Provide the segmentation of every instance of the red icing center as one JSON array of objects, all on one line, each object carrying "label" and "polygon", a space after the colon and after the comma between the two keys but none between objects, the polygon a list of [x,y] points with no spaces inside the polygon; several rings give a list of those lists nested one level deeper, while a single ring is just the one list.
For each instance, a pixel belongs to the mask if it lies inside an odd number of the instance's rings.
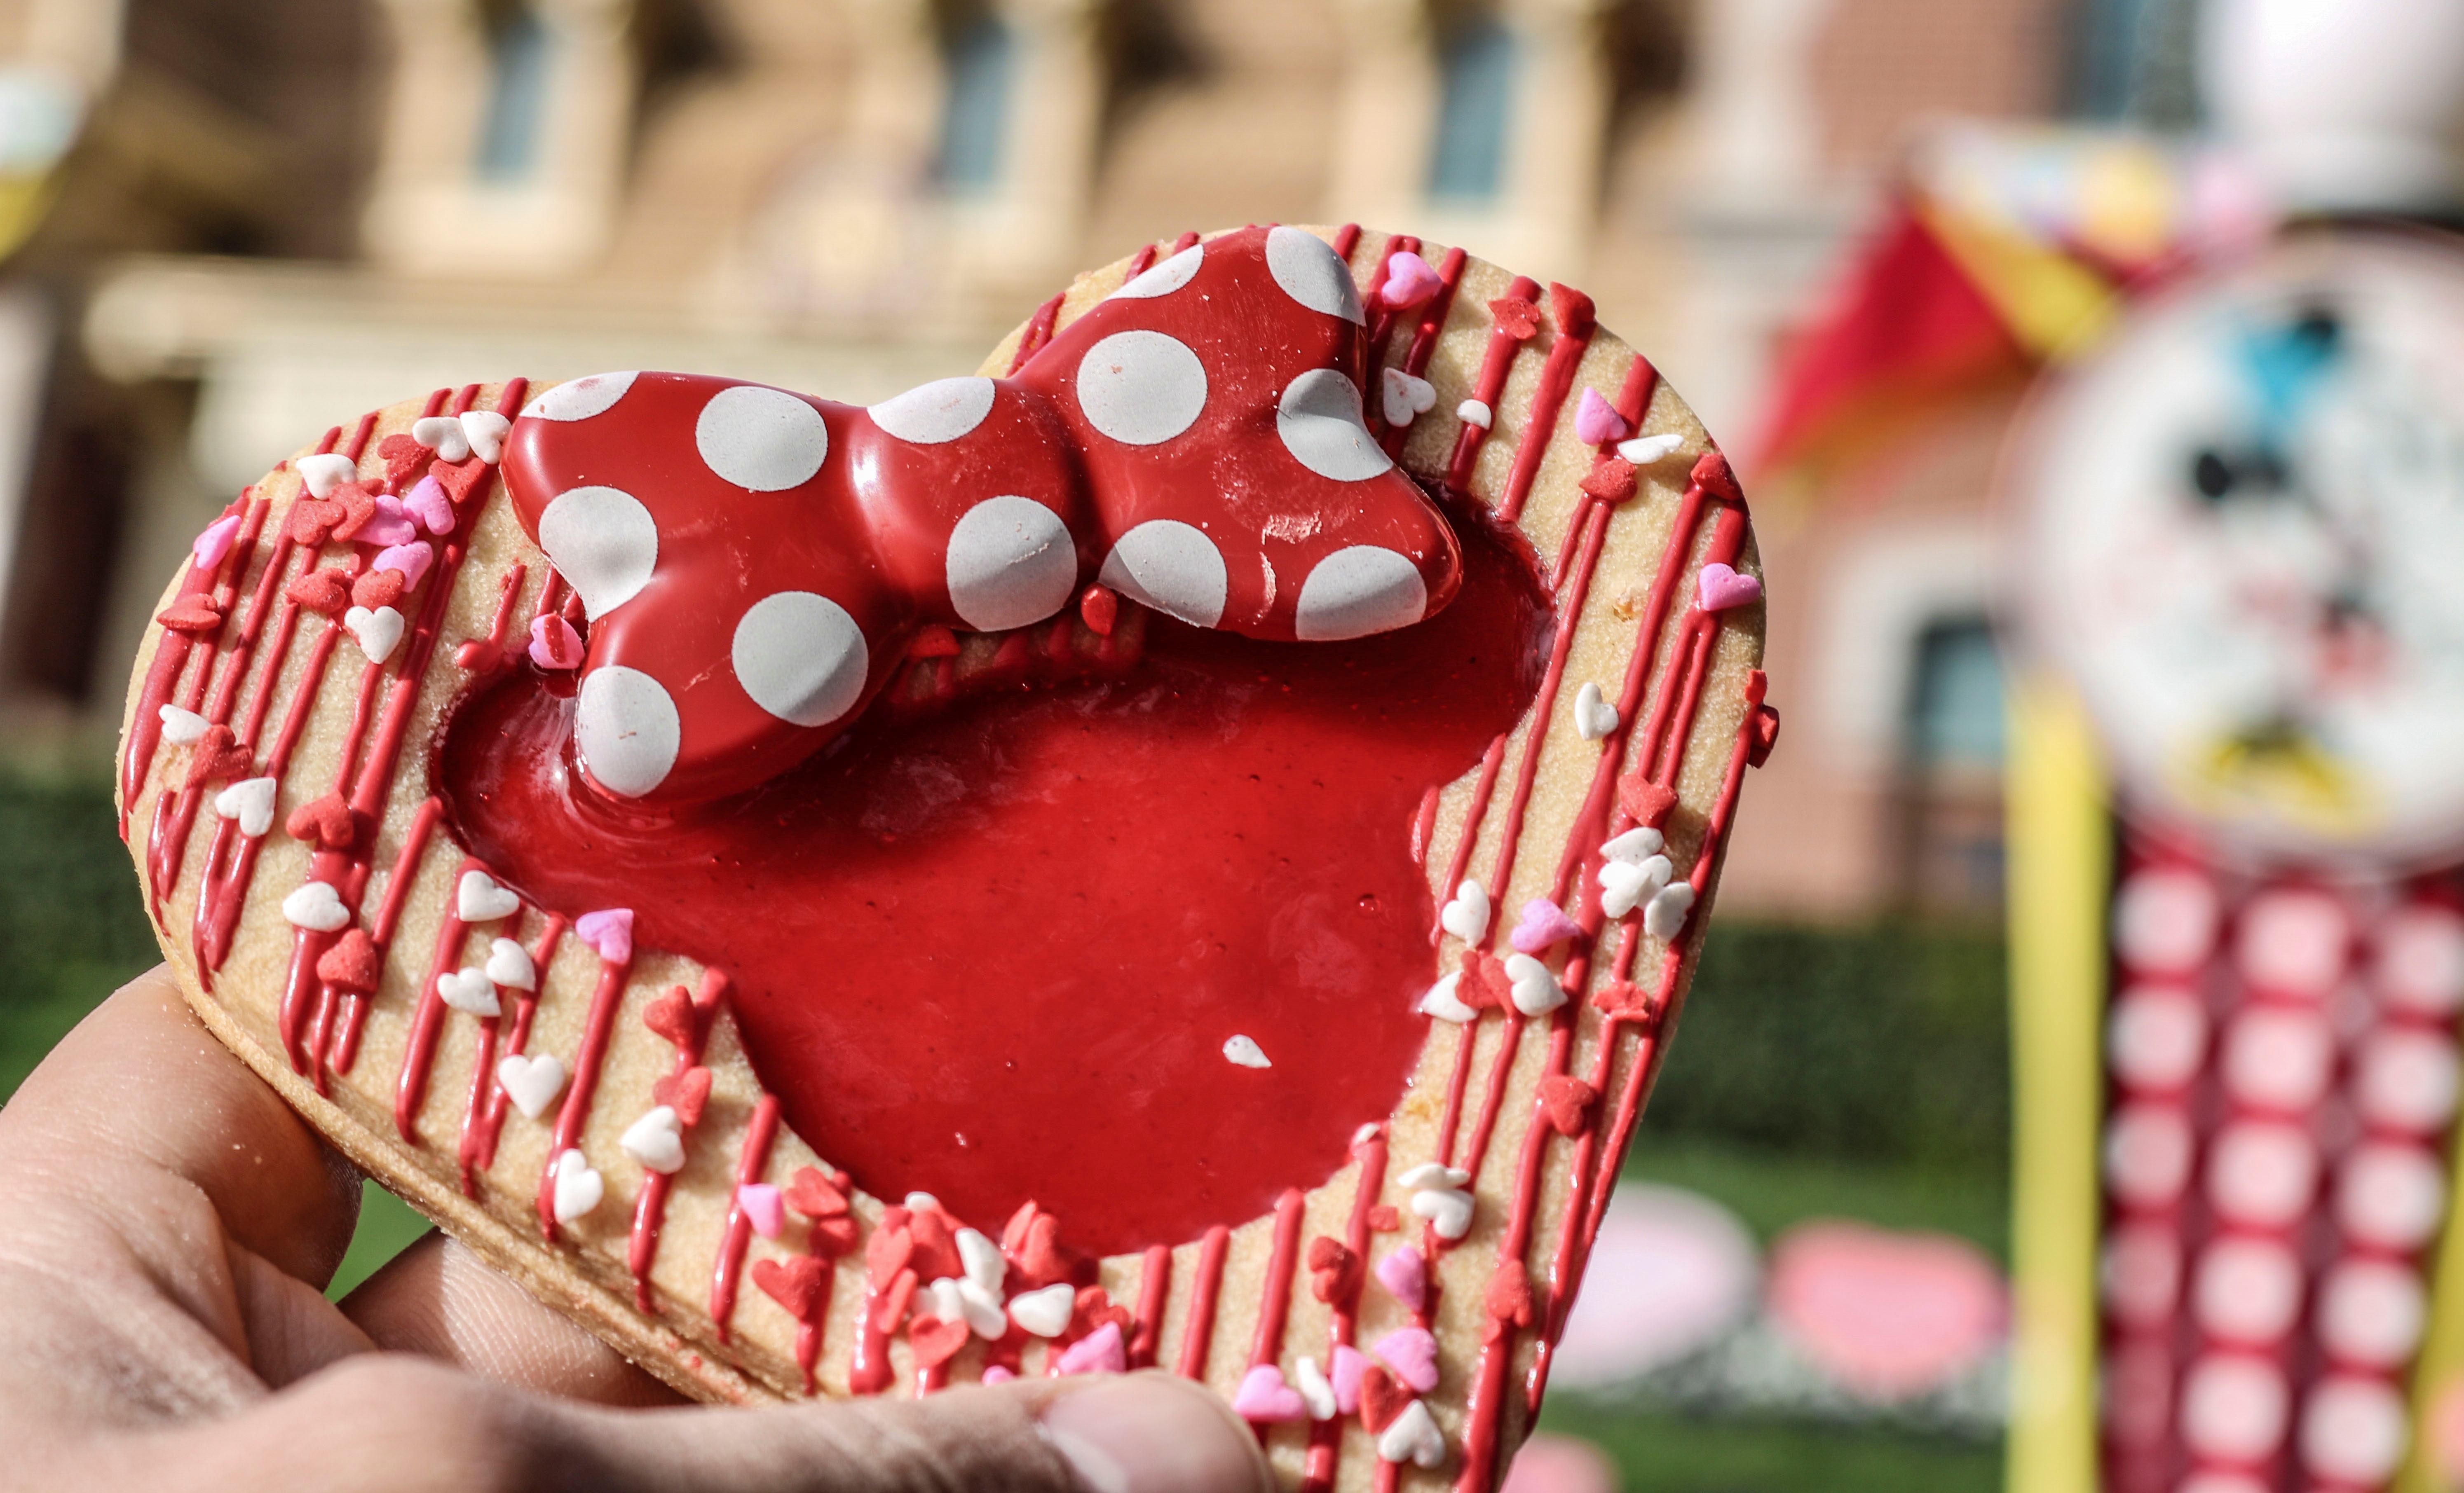
[{"label": "red icing center", "polygon": [[[567,913],[630,906],[642,943],[685,953],[727,970],[749,1055],[797,1133],[877,1197],[928,1190],[966,1221],[990,1231],[1028,1198],[1058,1214],[1072,1245],[1107,1253],[1181,1240],[1265,1213],[1284,1188],[1315,1186],[1344,1163],[1353,1129],[1394,1110],[1428,1026],[1411,1006],[1433,977],[1433,904],[1411,837],[1425,795],[1464,774],[1530,704],[1545,664],[1551,616],[1529,560],[1501,536],[1469,536],[1461,596],[1442,613],[1402,631],[1340,643],[1270,644],[1151,617],[1144,659],[1103,675],[971,695],[923,717],[869,711],[825,750],[749,794],[660,817],[580,789],[572,757],[573,700],[526,668],[458,711],[439,773],[465,845],[538,903]],[[1273,1066],[1240,1067],[1222,1054],[1231,1037],[1250,1037]]]}]

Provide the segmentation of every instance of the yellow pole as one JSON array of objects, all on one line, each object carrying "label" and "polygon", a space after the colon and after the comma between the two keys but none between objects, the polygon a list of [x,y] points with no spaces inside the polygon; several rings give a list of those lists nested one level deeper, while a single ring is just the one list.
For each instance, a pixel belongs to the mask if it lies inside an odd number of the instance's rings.
[{"label": "yellow pole", "polygon": [[2101,1097],[2101,1028],[2107,970],[2106,910],[2111,889],[2111,823],[2097,744],[2082,708],[2065,687],[2046,677],[2018,681],[2010,707],[2011,749],[2006,779],[2013,1051],[2014,1179],[2013,1243],[2014,1330],[2011,1416],[2006,1462],[2006,1493],[2092,1493],[2098,1484],[2096,1369],[2099,1131]]}]

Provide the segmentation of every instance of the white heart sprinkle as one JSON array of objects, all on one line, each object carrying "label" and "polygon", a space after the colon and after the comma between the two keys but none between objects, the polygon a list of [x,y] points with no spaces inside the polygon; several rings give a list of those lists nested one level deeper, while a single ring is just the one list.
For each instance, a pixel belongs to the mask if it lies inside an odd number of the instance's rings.
[{"label": "white heart sprinkle", "polygon": [[552,1054],[530,1056],[517,1054],[504,1057],[496,1068],[498,1084],[516,1107],[529,1119],[538,1120],[564,1087],[568,1075],[561,1059]]},{"label": "white heart sprinkle", "polygon": [[457,971],[439,974],[435,986],[440,999],[450,1007],[479,1018],[494,1018],[501,1015],[501,1003],[496,990],[483,970],[467,966]]},{"label": "white heart sprinkle", "polygon": [[1388,424],[1398,427],[1409,426],[1418,414],[1433,407],[1436,397],[1434,385],[1426,380],[1409,374],[1398,368],[1383,369],[1382,384],[1382,409]]},{"label": "white heart sprinkle", "polygon": [[1272,1067],[1271,1062],[1254,1040],[1244,1035],[1236,1035],[1225,1042],[1222,1048],[1223,1057],[1234,1065],[1249,1068],[1262,1069]]},{"label": "white heart sprinkle", "polygon": [[903,1205],[913,1212],[942,1212],[942,1206],[937,1197],[927,1192],[912,1191],[903,1198]]},{"label": "white heart sprinkle", "polygon": [[232,783],[216,796],[213,806],[220,816],[236,821],[240,832],[249,839],[261,838],[268,833],[273,823],[278,780],[272,777],[260,777]]},{"label": "white heart sprinkle", "polygon": [[1458,407],[1457,413],[1460,420],[1466,424],[1485,430],[1491,428],[1493,414],[1488,405],[1476,399],[1465,399]]},{"label": "white heart sprinkle", "polygon": [[1019,1293],[1008,1303],[1008,1315],[1022,1329],[1037,1337],[1051,1338],[1066,1330],[1075,1311],[1075,1288],[1065,1281],[1043,1288]]},{"label": "white heart sprinkle", "polygon": [[1672,433],[1633,437],[1618,444],[1617,450],[1618,456],[1636,466],[1646,466],[1664,459],[1679,450],[1684,442],[1683,436]]},{"label": "white heart sprinkle", "polygon": [[1638,865],[1662,849],[1665,841],[1660,830],[1644,826],[1637,826],[1609,840],[1599,847],[1603,859]]},{"label": "white heart sprinkle", "polygon": [[1459,971],[1440,978],[1422,997],[1417,1008],[1422,1014],[1456,1023],[1467,1023],[1478,1020],[1478,1011],[1461,1000],[1458,993],[1461,975]]},{"label": "white heart sprinkle", "polygon": [[1644,911],[1644,931],[1651,936],[1664,941],[1674,939],[1684,927],[1697,894],[1690,883],[1680,882],[1663,889],[1651,898]]},{"label": "white heart sprinkle", "polygon": [[160,708],[159,714],[165,738],[174,744],[185,745],[193,743],[202,737],[209,724],[205,715],[166,703]]},{"label": "white heart sprinkle", "polygon": [[1587,740],[1603,740],[1616,732],[1621,718],[1616,706],[1607,702],[1597,683],[1586,682],[1579,689],[1574,707],[1574,719],[1579,734]]},{"label": "white heart sprinkle", "polygon": [[599,1206],[605,1196],[605,1180],[578,1149],[569,1149],[560,1154],[554,1166],[554,1213],[558,1223],[568,1223],[586,1216]]},{"label": "white heart sprinkle", "polygon": [[370,662],[382,664],[392,653],[404,635],[406,625],[403,615],[390,605],[371,610],[355,604],[345,612],[344,625],[354,635]]},{"label": "white heart sprinkle", "polygon": [[311,494],[319,499],[326,497],[339,486],[356,478],[357,465],[348,457],[335,453],[302,456],[294,465]]},{"label": "white heart sprinkle", "polygon": [[464,872],[457,884],[456,900],[456,916],[465,923],[491,922],[510,915],[519,911],[520,901],[517,894],[500,887],[486,870],[473,869]]},{"label": "white heart sprinkle", "polygon": [[1471,1174],[1465,1170],[1432,1161],[1418,1165],[1400,1174],[1397,1179],[1397,1184],[1407,1189],[1437,1188],[1462,1188],[1471,1181]]},{"label": "white heart sprinkle", "polygon": [[1564,1004],[1568,998],[1562,986],[1545,963],[1535,957],[1518,952],[1506,956],[1504,966],[1510,982],[1510,1000],[1526,1016],[1543,1015]]},{"label": "white heart sprinkle", "polygon": [[284,917],[294,926],[318,932],[336,932],[351,922],[351,912],[342,904],[335,888],[324,881],[309,881],[285,897],[281,905]]},{"label": "white heart sprinkle", "polygon": [[1414,1214],[1429,1221],[1438,1237],[1450,1241],[1460,1240],[1468,1233],[1475,1208],[1474,1199],[1468,1192],[1454,1188],[1429,1188],[1414,1192],[1410,1205]]},{"label": "white heart sprinkle", "polygon": [[1007,1265],[999,1245],[982,1233],[971,1228],[961,1228],[956,1232],[955,1238],[966,1278],[971,1282],[997,1295],[1004,1282]]},{"label": "white heart sprinkle", "polygon": [[685,1157],[680,1122],[672,1107],[660,1104],[629,1126],[620,1138],[620,1149],[649,1171],[671,1175],[684,1166]]},{"label": "white heart sprinkle", "polygon": [[537,975],[534,961],[520,944],[512,939],[499,937],[493,940],[486,967],[487,977],[498,986],[528,991],[537,990]]},{"label": "white heart sprinkle", "polygon": [[1332,1419],[1338,1413],[1338,1403],[1331,1385],[1313,1358],[1304,1356],[1295,1362],[1292,1385],[1302,1396],[1313,1419],[1320,1420]]},{"label": "white heart sprinkle", "polygon": [[1441,912],[1441,924],[1444,931],[1468,943],[1475,943],[1485,937],[1493,912],[1491,901],[1483,884],[1476,879],[1467,877],[1459,886],[1455,895]]},{"label": "white heart sprinkle", "polygon": [[512,424],[506,417],[492,410],[471,410],[459,416],[459,422],[470,450],[492,466],[501,460],[503,445]]},{"label": "white heart sprinkle", "polygon": [[1622,918],[1656,895],[1673,877],[1673,866],[1665,855],[1651,855],[1638,863],[1613,861],[1603,864],[1598,876],[1603,914],[1612,918]]},{"label": "white heart sprinkle", "polygon": [[988,1340],[1001,1338],[1007,1329],[1008,1320],[997,1292],[989,1291],[974,1281],[962,1278],[940,1278],[927,1286],[933,1298],[933,1314],[945,1321],[963,1321],[975,1334]]},{"label": "white heart sprinkle", "polygon": [[1380,1459],[1393,1463],[1411,1462],[1423,1469],[1434,1469],[1443,1465],[1446,1456],[1446,1443],[1424,1401],[1415,1399],[1387,1427],[1377,1438],[1377,1451]]},{"label": "white heart sprinkle", "polygon": [[418,419],[412,426],[411,434],[419,443],[435,450],[438,458],[449,463],[457,463],[470,457],[472,449],[460,420],[450,416],[436,416]]}]

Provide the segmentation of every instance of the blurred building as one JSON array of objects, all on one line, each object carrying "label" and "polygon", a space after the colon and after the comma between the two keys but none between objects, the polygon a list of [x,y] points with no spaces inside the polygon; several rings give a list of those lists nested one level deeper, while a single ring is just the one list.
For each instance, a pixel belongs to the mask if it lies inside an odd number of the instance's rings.
[{"label": "blurred building", "polygon": [[[1911,133],[1945,116],[2034,119],[2083,106],[2163,118],[2183,0],[0,0],[0,57],[51,110],[52,154],[33,151],[25,241],[0,276],[0,714],[14,743],[99,743],[116,728],[122,673],[157,588],[206,516],[279,456],[359,410],[451,382],[639,365],[727,372],[860,401],[959,370],[1072,274],[1158,236],[1251,221],[1358,221],[1411,230],[1595,294],[1606,320],[1649,351],[1733,450],[1749,456],[1772,358],[1831,281]],[[1843,917],[1905,905],[1989,911],[1999,900],[1999,694],[1984,494],[2016,382],[1979,389],[1953,419],[1836,484],[1759,493],[1757,516],[1772,584],[1771,668],[1790,739],[1762,779],[1729,868],[1731,907]],[[0,86],[0,170],[43,123]]]}]

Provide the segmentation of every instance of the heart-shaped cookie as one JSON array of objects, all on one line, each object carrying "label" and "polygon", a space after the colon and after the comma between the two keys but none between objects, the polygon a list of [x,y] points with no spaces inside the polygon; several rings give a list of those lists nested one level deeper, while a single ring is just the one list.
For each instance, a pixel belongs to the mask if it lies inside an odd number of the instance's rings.
[{"label": "heart-shaped cookie", "polygon": [[641,373],[449,390],[366,416],[250,488],[199,541],[139,660],[124,735],[120,804],[165,953],[206,1022],[353,1158],[517,1278],[671,1382],[706,1399],[922,1392],[972,1378],[1158,1366],[1202,1379],[1251,1413],[1291,1485],[1489,1484],[1521,1438],[1691,965],[1744,771],[1771,747],[1751,533],[1728,468],[1648,362],[1595,324],[1589,300],[1399,235],[1257,228],[1149,248],[1056,296],[971,379],[943,380],[867,409],[720,379]]}]

